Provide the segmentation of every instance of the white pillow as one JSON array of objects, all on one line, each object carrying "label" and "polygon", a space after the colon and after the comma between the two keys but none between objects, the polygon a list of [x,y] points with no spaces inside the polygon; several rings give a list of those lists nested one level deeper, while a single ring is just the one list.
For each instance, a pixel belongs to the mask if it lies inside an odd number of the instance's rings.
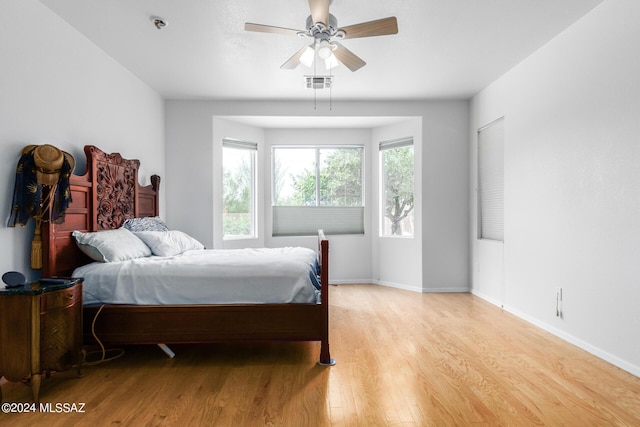
[{"label": "white pillow", "polygon": [[204,245],[192,237],[187,234],[177,230],[171,230],[166,232],[158,231],[143,231],[133,233],[149,247],[154,255],[161,256],[172,256],[177,255],[189,250],[200,250],[204,249]]},{"label": "white pillow", "polygon": [[85,233],[76,230],[72,234],[81,250],[90,257],[96,261],[103,262],[115,262],[149,256],[151,255],[151,249],[141,240],[131,232],[120,227],[119,229]]}]

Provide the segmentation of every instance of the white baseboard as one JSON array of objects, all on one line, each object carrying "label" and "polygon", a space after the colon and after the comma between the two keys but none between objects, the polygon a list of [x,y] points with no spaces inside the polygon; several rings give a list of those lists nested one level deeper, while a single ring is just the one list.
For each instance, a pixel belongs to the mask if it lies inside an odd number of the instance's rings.
[{"label": "white baseboard", "polygon": [[330,285],[351,284],[367,284],[374,283],[369,279],[349,279],[347,280],[330,280]]},{"label": "white baseboard", "polygon": [[411,291],[416,292],[422,293],[423,291],[421,287],[414,286],[395,283],[391,282],[372,280],[372,283],[376,285]]},{"label": "white baseboard", "polygon": [[503,306],[502,302],[487,295],[476,291],[472,289],[469,291],[474,295],[492,304],[501,308],[503,308]]},{"label": "white baseboard", "polygon": [[430,288],[422,289],[423,294],[424,293],[469,293],[471,289],[468,287],[462,287],[460,288]]},{"label": "white baseboard", "polygon": [[459,288],[424,288],[410,285],[406,285],[392,282],[380,281],[372,281],[373,284],[400,289],[412,291],[422,293],[468,293],[471,289],[467,287]]},{"label": "white baseboard", "polygon": [[351,284],[368,284],[389,287],[406,290],[422,293],[423,289],[418,287],[390,282],[379,281],[371,279],[355,279],[351,280],[340,280],[330,281],[330,285]]}]

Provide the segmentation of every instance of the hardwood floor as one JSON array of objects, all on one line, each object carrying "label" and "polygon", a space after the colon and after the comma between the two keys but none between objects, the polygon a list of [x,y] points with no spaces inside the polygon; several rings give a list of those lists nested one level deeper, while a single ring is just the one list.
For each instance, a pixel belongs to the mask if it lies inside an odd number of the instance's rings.
[{"label": "hardwood floor", "polygon": [[[171,346],[177,356],[171,360],[156,346],[128,347],[122,358],[95,366],[84,366],[84,376],[76,379],[74,371],[56,373],[41,383],[41,403],[84,403],[84,413],[22,413],[0,414],[0,425],[95,426],[259,426],[263,425],[304,426],[344,425],[349,426],[405,425],[430,426],[502,425],[509,426],[640,426],[640,379],[625,372],[469,294],[422,294],[370,285],[343,285],[331,288],[331,351],[338,364],[332,367],[318,367],[319,343],[220,344]],[[31,402],[31,392],[24,384],[3,384],[3,402]]]}]

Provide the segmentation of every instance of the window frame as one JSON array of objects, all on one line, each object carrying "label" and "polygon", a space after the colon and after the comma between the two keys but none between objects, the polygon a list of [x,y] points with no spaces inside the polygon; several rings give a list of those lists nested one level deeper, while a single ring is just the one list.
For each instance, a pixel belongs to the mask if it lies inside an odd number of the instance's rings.
[{"label": "window frame", "polygon": [[[258,238],[257,220],[258,214],[258,194],[257,183],[258,163],[257,158],[258,150],[257,143],[233,138],[224,137],[222,141],[222,170],[223,182],[222,186],[223,190],[222,217],[222,239],[227,241],[232,240],[241,240],[254,239]],[[226,234],[225,229],[225,209],[226,207],[224,194],[225,148],[230,149],[244,150],[250,152],[250,170],[251,174],[250,181],[250,190],[249,211],[251,232],[248,234]]]},{"label": "window frame", "polygon": [[[380,202],[379,211],[380,215],[379,228],[379,237],[386,238],[399,238],[410,239],[415,238],[415,200],[416,196],[415,189],[415,147],[414,138],[412,137],[404,137],[391,140],[383,141],[378,144],[379,176],[379,198]],[[389,234],[385,232],[386,210],[386,193],[385,170],[384,153],[390,150],[408,147],[410,146],[413,150],[413,175],[412,184],[414,205],[412,209],[413,226],[410,234],[406,235],[401,235]]]},{"label": "window frame", "polygon": [[[327,235],[346,234],[364,234],[365,184],[366,146],[357,144],[342,144],[282,145],[275,144],[271,148],[271,198],[272,220],[272,236],[276,237],[287,236],[307,236],[317,234],[317,229],[322,228]],[[360,204],[356,206],[326,205],[322,204],[320,179],[322,175],[321,160],[321,150],[340,150],[342,149],[357,149],[360,153]],[[276,152],[280,149],[301,149],[314,150],[315,178],[315,200],[313,205],[300,206],[281,204],[277,204],[276,183]]]}]

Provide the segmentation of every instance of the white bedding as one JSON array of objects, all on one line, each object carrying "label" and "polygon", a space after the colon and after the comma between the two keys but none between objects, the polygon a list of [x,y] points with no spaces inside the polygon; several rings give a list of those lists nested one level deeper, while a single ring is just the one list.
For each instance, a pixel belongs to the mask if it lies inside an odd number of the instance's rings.
[{"label": "white bedding", "polygon": [[83,278],[83,301],[85,305],[105,303],[112,304],[162,305],[171,304],[220,304],[261,303],[314,303],[319,301],[319,291],[314,283],[316,256],[315,252],[307,248],[290,247],[286,248],[272,248],[225,250],[192,250],[179,255],[168,257],[151,256],[124,261],[107,263],[95,262],[76,269],[73,276]]}]

